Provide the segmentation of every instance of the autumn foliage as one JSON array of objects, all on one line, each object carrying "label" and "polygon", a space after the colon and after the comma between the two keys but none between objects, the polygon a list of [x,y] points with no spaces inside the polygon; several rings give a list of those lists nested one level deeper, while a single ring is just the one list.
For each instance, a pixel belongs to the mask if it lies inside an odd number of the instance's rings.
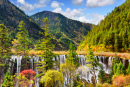
[{"label": "autumn foliage", "polygon": [[32,80],[33,80],[34,76],[35,76],[36,72],[31,69],[27,70],[25,70],[20,73],[21,75],[26,77],[27,79]]},{"label": "autumn foliage", "polygon": [[113,83],[115,86],[120,87],[126,86],[130,85],[130,75],[126,76],[122,75],[121,76],[115,77]]}]

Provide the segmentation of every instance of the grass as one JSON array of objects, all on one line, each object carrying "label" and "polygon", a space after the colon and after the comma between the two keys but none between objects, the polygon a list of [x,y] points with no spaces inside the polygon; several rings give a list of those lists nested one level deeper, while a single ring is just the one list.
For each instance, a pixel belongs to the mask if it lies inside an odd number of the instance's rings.
[{"label": "grass", "polygon": [[[99,56],[113,57],[115,56],[115,52],[94,52],[94,55]],[[130,53],[116,53],[117,55],[117,57],[128,59],[130,59]],[[54,51],[54,53],[59,54],[67,54],[69,52],[67,51]],[[87,52],[85,51],[76,51],[78,55],[87,55]]]},{"label": "grass", "polygon": [[[94,52],[94,55],[99,56],[113,57],[115,56],[115,52]],[[116,53],[117,55],[117,57],[128,59],[130,59],[130,53]],[[44,53],[40,51],[30,50],[28,54],[29,55],[38,55]],[[67,55],[68,53],[68,51],[53,51],[53,53],[58,54],[63,54]],[[76,51],[78,55],[85,55],[88,53],[85,51]],[[16,53],[16,50],[14,49],[11,50],[13,51],[11,52]]]}]

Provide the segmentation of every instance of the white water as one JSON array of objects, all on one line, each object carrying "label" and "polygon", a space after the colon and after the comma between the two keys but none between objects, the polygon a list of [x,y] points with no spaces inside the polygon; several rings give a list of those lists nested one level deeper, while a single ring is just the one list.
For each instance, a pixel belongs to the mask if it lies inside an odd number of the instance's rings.
[{"label": "white water", "polygon": [[[76,73],[80,75],[80,77],[81,77],[87,81],[91,83],[92,83],[92,79],[91,81],[93,74],[92,76],[91,69],[90,71],[86,65],[86,59],[84,55],[77,55],[79,58],[79,63],[81,66],[77,68]],[[108,65],[105,64],[106,58],[104,57],[98,56],[99,63],[102,64],[103,68],[105,72],[105,73],[109,74],[110,72],[110,67],[112,63],[112,59],[114,58],[110,57],[108,59]],[[37,64],[39,60],[39,57],[35,56],[32,57],[29,57],[32,59],[29,59],[30,63],[30,69],[34,70],[36,73],[37,76],[39,73],[36,67],[39,67],[38,66]],[[17,61],[17,76],[21,71],[21,64],[22,56],[16,56],[12,55],[10,60],[13,62],[15,62],[16,59]],[[57,60],[59,60],[60,64],[66,63],[65,62],[65,57],[66,59],[65,55],[60,55],[56,57],[56,61]],[[100,68],[101,67],[97,67],[97,69],[99,70],[95,71],[96,75],[96,79],[98,83],[98,76]],[[35,81],[35,83],[36,87],[39,87],[39,84],[40,78],[36,78]],[[14,64],[10,65],[12,64],[10,62],[9,65],[14,67]],[[65,83],[63,84],[66,84],[67,78],[65,78]],[[125,64],[125,60],[123,60],[123,64]],[[55,59],[55,58],[53,59],[54,61]],[[129,62],[130,64],[130,59]],[[42,61],[44,61],[43,59]],[[35,67],[33,67],[34,65]]]},{"label": "white water", "polygon": [[[39,84],[40,78],[37,77],[35,80],[35,83],[36,87],[39,87]],[[38,60],[39,62],[39,57],[37,57],[33,56],[34,62],[36,63],[35,66],[37,67],[38,65],[37,66]],[[37,68],[36,69],[35,67],[36,75],[40,74],[39,73],[37,69]]]},{"label": "white water", "polygon": [[32,56],[29,56],[30,60],[29,58],[30,64],[30,69],[34,70],[33,69],[33,58],[30,57]]}]

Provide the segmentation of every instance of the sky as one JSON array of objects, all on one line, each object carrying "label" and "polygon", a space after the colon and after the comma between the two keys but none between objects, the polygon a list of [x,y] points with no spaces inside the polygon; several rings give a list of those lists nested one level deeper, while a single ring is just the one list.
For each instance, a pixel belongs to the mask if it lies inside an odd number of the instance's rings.
[{"label": "sky", "polygon": [[82,22],[96,24],[100,23],[101,19],[102,21],[106,15],[114,10],[114,8],[124,3],[126,1],[124,0],[8,0],[10,1],[17,6],[22,10],[28,15],[29,15],[29,16],[34,14],[38,12],[47,11],[51,11],[56,13],[60,13],[68,18],[75,20],[81,21]]}]

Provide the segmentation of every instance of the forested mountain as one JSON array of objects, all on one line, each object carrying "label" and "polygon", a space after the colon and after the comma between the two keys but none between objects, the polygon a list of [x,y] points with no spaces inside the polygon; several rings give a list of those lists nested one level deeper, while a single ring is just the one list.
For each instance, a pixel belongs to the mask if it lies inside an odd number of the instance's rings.
[{"label": "forested mountain", "polygon": [[[19,22],[23,20],[25,24],[25,26],[29,33],[29,37],[30,37],[33,43],[34,41],[36,45],[37,40],[40,38],[39,31],[41,31],[40,27],[44,28],[43,27],[44,25],[43,20],[46,16],[47,17],[50,19],[49,25],[50,23],[49,30],[50,34],[53,36],[52,43],[53,43],[57,46],[55,46],[55,50],[65,50],[69,48],[70,41],[71,42],[75,44],[75,46],[78,46],[81,40],[83,40],[83,36],[87,35],[87,32],[91,30],[92,26],[91,24],[87,24],[79,22],[80,21],[75,21],[67,18],[60,14],[51,12],[49,11],[44,11],[36,14],[30,17],[28,16],[21,10],[16,6],[13,4],[8,0],[0,0],[0,24],[4,24],[9,30],[10,34],[9,34],[13,41],[13,39],[17,37],[15,37],[18,30],[17,30]],[[35,22],[36,20],[36,24]]]},{"label": "forested mountain", "polygon": [[78,46],[81,41],[83,40],[83,36],[87,35],[88,31],[90,31],[92,27],[92,24],[84,23],[77,21],[69,19],[62,15],[58,13],[56,13],[49,11],[42,11],[44,12],[40,12],[35,14],[31,16],[32,20],[33,18],[35,22],[42,27],[44,26],[43,21],[44,18],[48,17],[50,20],[49,25],[50,23],[49,28],[49,32],[53,37],[55,39],[61,44],[58,45],[61,45],[64,49],[68,49],[69,47],[70,42],[74,43],[76,47],[77,46]]},{"label": "forested mountain", "polygon": [[27,30],[28,30],[29,34],[29,36],[33,38],[34,39],[38,39],[39,35],[38,34],[41,29],[40,28],[36,23],[32,21],[30,17],[28,16],[21,10],[16,6],[13,4],[8,0],[0,0],[0,24],[4,24],[8,29],[9,27],[10,35],[12,39],[15,38],[16,32],[17,34],[17,29],[19,22],[23,20],[25,22]]},{"label": "forested mountain", "polygon": [[129,50],[130,46],[130,0],[125,0],[127,1],[118,7],[115,7],[115,9],[105,17],[105,19],[101,21],[98,25],[94,26],[94,28],[89,32],[85,38],[85,39],[80,45],[78,49],[80,50],[84,49],[85,50],[87,49],[88,45],[89,44],[93,46],[93,50],[97,51],[99,48],[99,50],[110,51],[108,50],[113,51],[124,51]]}]

